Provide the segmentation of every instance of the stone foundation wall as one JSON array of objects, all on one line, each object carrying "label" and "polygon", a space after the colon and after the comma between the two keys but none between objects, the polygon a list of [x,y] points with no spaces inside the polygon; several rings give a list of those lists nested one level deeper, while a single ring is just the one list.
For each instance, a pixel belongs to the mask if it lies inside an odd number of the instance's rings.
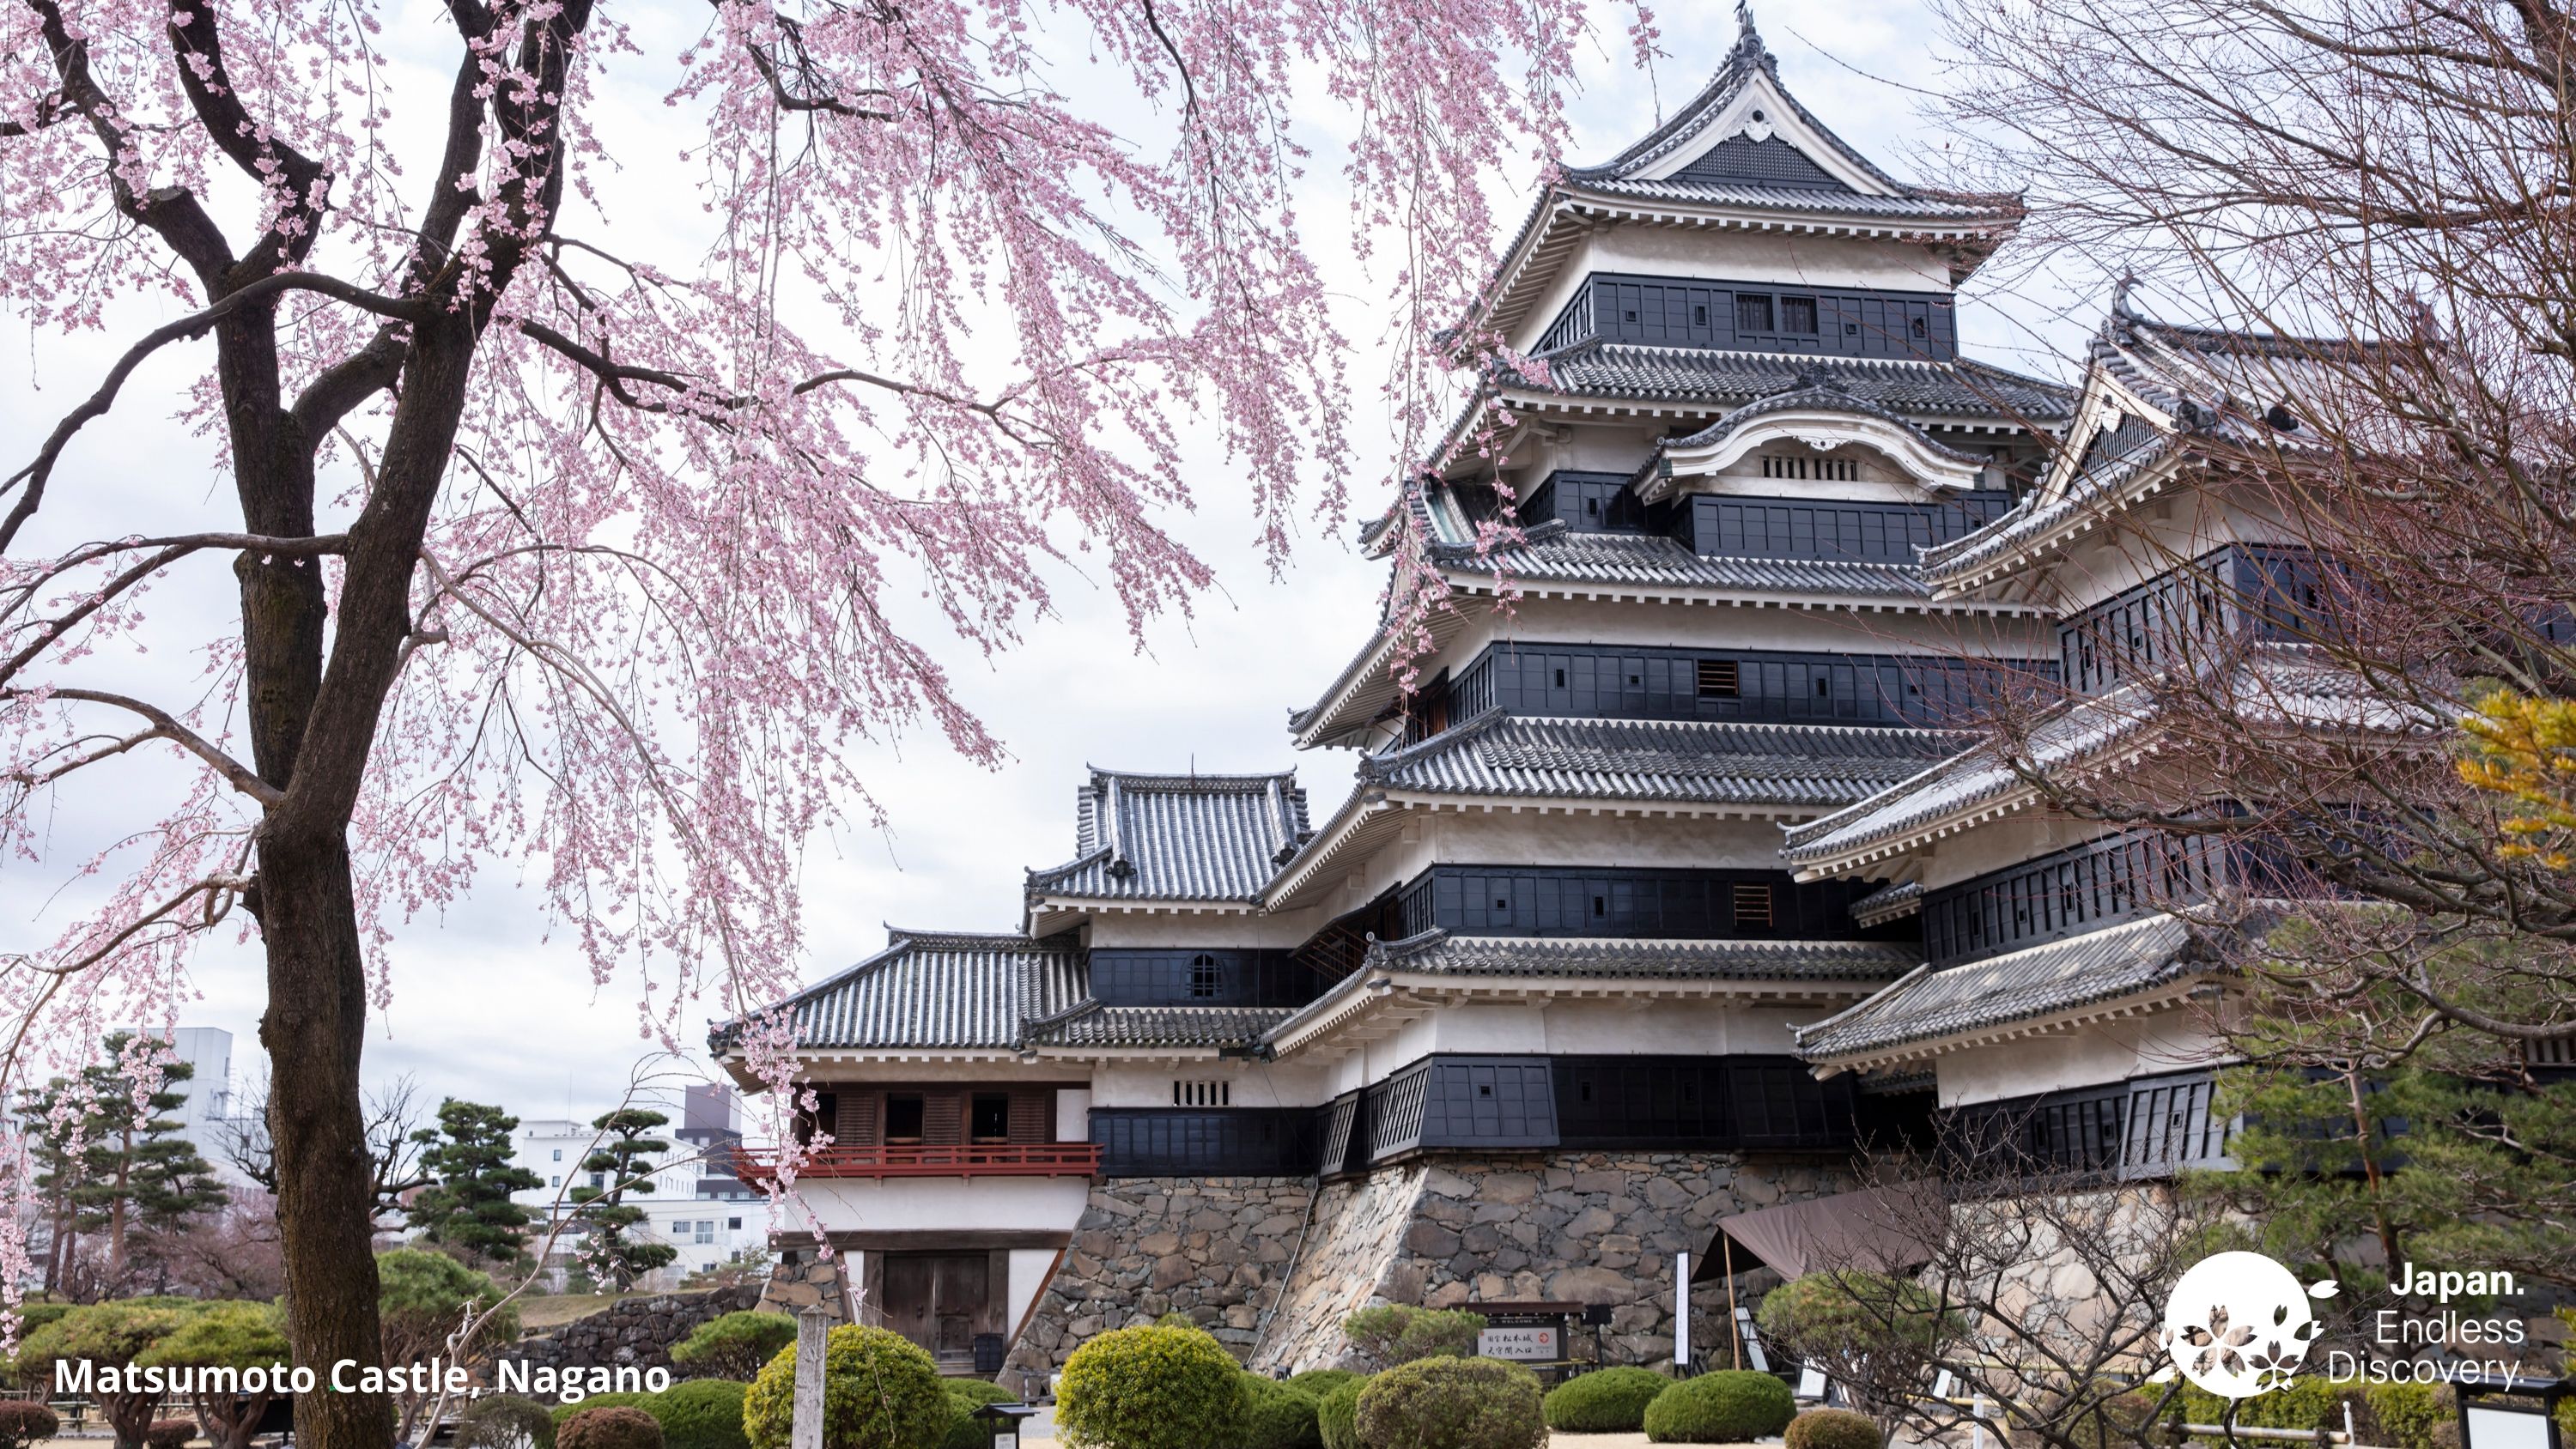
[{"label": "stone foundation wall", "polygon": [[1054,1277],[1043,1290],[1007,1360],[1002,1385],[1036,1392],[1080,1343],[1103,1331],[1151,1321],[1170,1311],[1185,1312],[1240,1356],[1250,1352],[1261,1315],[1305,1230],[1315,1194],[1310,1179],[1239,1177],[1235,1178],[1118,1178],[1097,1182]]},{"label": "stone foundation wall", "polygon": [[669,1351],[700,1325],[727,1312],[756,1307],[762,1294],[758,1284],[698,1292],[631,1298],[514,1345],[509,1354],[537,1366],[670,1367]]},{"label": "stone foundation wall", "polygon": [[[1431,1160],[1320,1187],[1304,1179],[1109,1179],[1096,1184],[1071,1245],[1013,1349],[1003,1383],[1035,1393],[1080,1343],[1097,1333],[1181,1311],[1202,1324],[1259,1372],[1328,1366],[1345,1352],[1338,1325],[1349,1312],[1376,1302],[1471,1308],[1480,1301],[1549,1300],[1608,1305],[1614,1310],[1605,1345],[1613,1361],[1653,1362],[1673,1351],[1672,1255],[1708,1250],[1718,1218],[1845,1189],[1847,1173],[1817,1164],[1716,1153],[1593,1152]],[[1723,1285],[1695,1297],[1694,1320],[1704,1345],[1725,1334]]]}]

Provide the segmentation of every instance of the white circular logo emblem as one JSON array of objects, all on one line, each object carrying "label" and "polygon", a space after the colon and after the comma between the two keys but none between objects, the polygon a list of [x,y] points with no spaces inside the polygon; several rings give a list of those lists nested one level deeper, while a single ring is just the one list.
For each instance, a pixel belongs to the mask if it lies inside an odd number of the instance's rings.
[{"label": "white circular logo emblem", "polygon": [[2305,1289],[2289,1269],[2263,1254],[2232,1250],[2209,1257],[2190,1268],[2176,1284],[2168,1300],[2160,1342],[2172,1358],[2174,1367],[2155,1376],[2168,1379],[2174,1371],[2204,1390],[2229,1399],[2250,1398],[2286,1384],[2300,1366],[2319,1327],[2307,1300],[2332,1296],[2337,1286],[2330,1280]]}]

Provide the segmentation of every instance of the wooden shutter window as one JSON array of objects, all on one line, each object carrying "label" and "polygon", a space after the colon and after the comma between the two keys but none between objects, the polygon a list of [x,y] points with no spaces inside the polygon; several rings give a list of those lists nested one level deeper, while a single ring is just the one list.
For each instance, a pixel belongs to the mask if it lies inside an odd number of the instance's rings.
[{"label": "wooden shutter window", "polygon": [[1733,897],[1735,924],[1738,930],[1770,930],[1774,925],[1773,889],[1769,884],[1753,883],[1737,883],[1733,888]]},{"label": "wooden shutter window", "polygon": [[1738,698],[1740,691],[1739,667],[1735,660],[1697,660],[1697,695],[1704,698]]}]

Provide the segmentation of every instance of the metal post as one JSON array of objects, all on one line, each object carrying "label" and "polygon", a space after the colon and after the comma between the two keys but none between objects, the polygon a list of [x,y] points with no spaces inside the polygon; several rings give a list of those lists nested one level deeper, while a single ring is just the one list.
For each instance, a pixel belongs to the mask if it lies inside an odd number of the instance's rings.
[{"label": "metal post", "polygon": [[1690,1332],[1691,1326],[1690,1283],[1691,1254],[1686,1249],[1675,1254],[1675,1324],[1674,1353],[1677,1376],[1688,1377],[1691,1358]]},{"label": "metal post", "polygon": [[796,1359],[793,1383],[790,1449],[823,1449],[827,1336],[837,1316],[829,1307],[819,1303],[800,1308],[797,1313]]}]

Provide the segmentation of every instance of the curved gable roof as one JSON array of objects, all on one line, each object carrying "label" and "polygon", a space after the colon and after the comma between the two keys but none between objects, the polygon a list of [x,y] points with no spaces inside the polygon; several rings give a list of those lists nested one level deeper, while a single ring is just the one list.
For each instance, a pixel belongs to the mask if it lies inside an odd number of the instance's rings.
[{"label": "curved gable roof", "polygon": [[1095,770],[1077,795],[1077,857],[1063,865],[1027,873],[1026,892],[1033,897],[1097,899],[1248,902],[1256,898],[1282,859],[1310,834],[1305,797],[1292,771],[1248,775],[1148,774]]}]

